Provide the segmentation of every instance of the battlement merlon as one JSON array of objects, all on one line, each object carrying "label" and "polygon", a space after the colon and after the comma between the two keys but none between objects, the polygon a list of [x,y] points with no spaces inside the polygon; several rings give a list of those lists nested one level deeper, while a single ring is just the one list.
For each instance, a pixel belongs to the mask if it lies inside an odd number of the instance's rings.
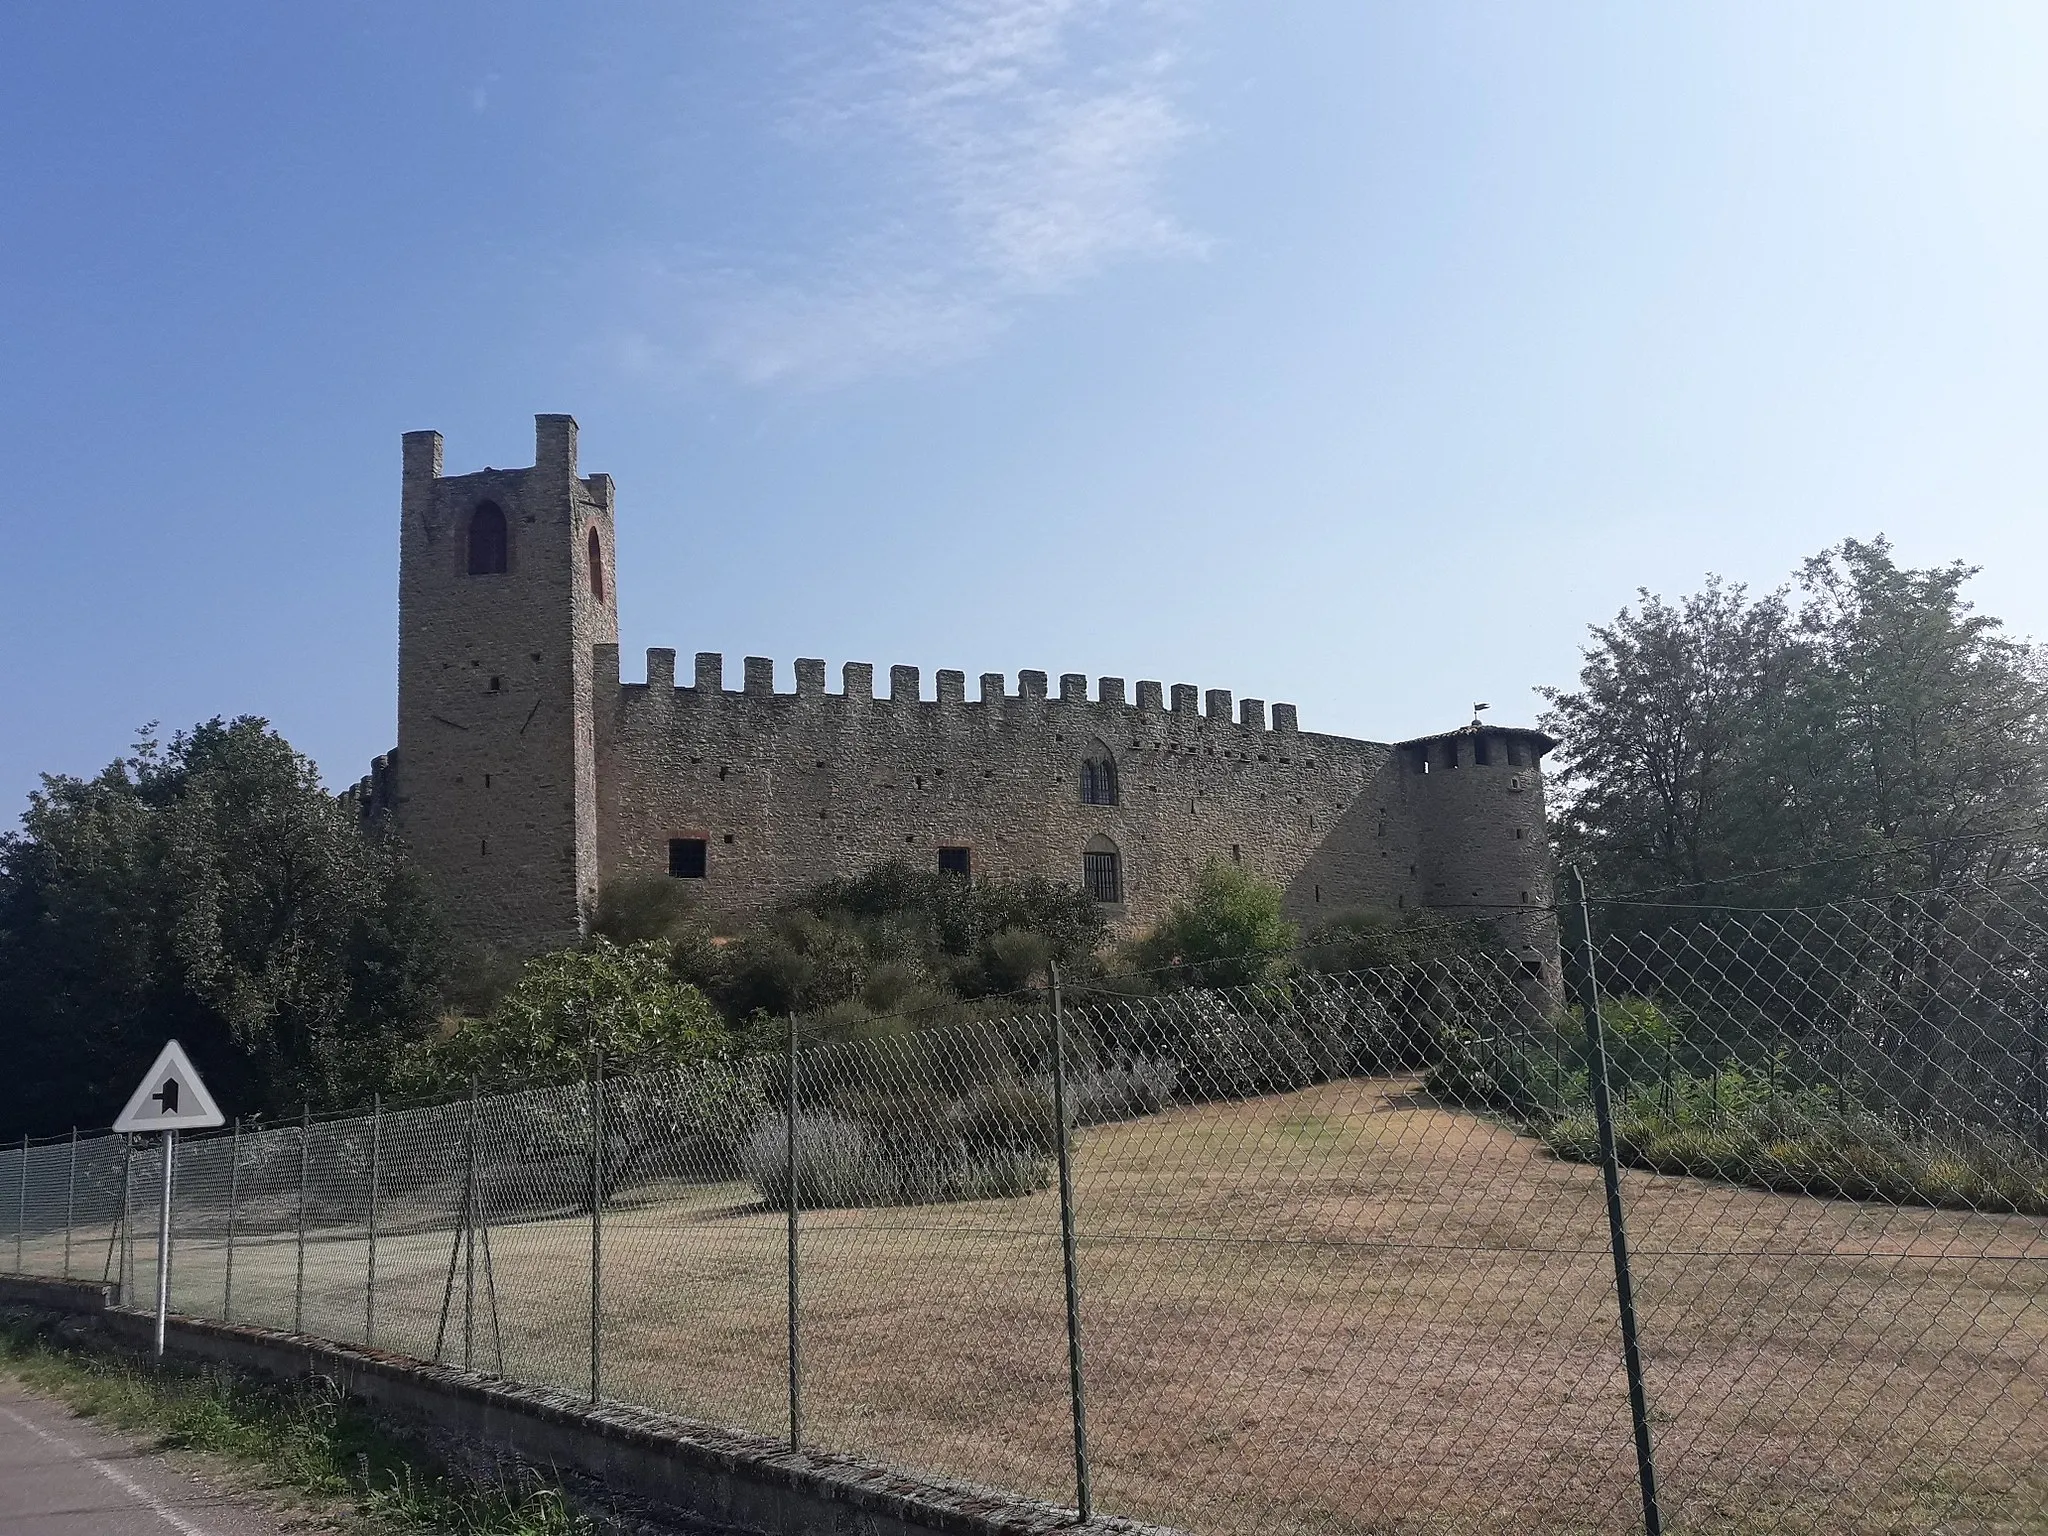
[{"label": "battlement merlon", "polygon": [[[1099,718],[1105,714],[1132,716],[1135,723],[1237,729],[1255,735],[1298,735],[1297,706],[1282,702],[1268,707],[1258,698],[1234,702],[1230,690],[1208,690],[1205,708],[1197,708],[1202,693],[1192,685],[1174,684],[1172,710],[1166,709],[1163,684],[1150,679],[1137,682],[1135,702],[1128,700],[1126,679],[1107,675],[1092,680],[1084,673],[1061,674],[1058,694],[1049,694],[1047,673],[1029,668],[1018,673],[1016,693],[1006,691],[1006,673],[979,673],[979,698],[968,699],[965,671],[940,668],[935,674],[935,698],[923,697],[921,668],[902,664],[889,666],[886,692],[876,693],[873,663],[844,662],[840,691],[828,691],[826,661],[802,657],[794,662],[794,691],[776,689],[777,662],[757,655],[744,658],[741,689],[727,689],[723,653],[696,652],[693,682],[677,682],[677,652],[668,647],[646,649],[645,682],[622,685],[647,691],[665,690],[704,701],[825,700],[886,708],[915,707],[945,712],[1038,703],[1050,710],[1079,710]],[[593,675],[600,686],[621,687],[617,647],[598,645]]]},{"label": "battlement merlon", "polygon": [[1457,729],[1391,743],[1392,749],[1405,771],[1418,774],[1475,766],[1510,766],[1541,770],[1541,759],[1558,745],[1557,739],[1535,728],[1485,723],[1476,720]]},{"label": "battlement merlon", "polygon": [[[575,484],[606,513],[614,511],[615,487],[610,474],[598,473],[578,479],[578,425],[574,417],[566,414],[540,414],[535,417],[535,463],[529,470],[487,468],[473,473],[495,475],[540,473],[544,478]],[[438,480],[469,478],[446,475],[444,438],[437,430],[419,430],[403,433],[403,484],[409,498]]]}]

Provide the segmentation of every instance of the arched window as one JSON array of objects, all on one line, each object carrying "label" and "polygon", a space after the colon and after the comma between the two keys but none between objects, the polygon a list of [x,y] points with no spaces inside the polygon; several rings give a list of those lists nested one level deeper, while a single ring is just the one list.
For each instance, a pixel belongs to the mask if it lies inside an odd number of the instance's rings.
[{"label": "arched window", "polygon": [[508,540],[507,523],[503,512],[494,502],[483,501],[474,509],[469,523],[467,550],[469,575],[504,574],[508,568]]},{"label": "arched window", "polygon": [[1086,804],[1101,805],[1116,805],[1119,801],[1116,766],[1114,758],[1106,744],[1098,739],[1091,742],[1086,750],[1081,767],[1082,802]]},{"label": "arched window", "polygon": [[1120,903],[1123,899],[1119,850],[1115,842],[1107,837],[1099,834],[1089,839],[1083,853],[1083,887],[1092,898],[1101,903]]},{"label": "arched window", "polygon": [[603,548],[598,530],[593,526],[588,532],[587,551],[590,589],[593,597],[601,603],[605,598],[603,555]]}]

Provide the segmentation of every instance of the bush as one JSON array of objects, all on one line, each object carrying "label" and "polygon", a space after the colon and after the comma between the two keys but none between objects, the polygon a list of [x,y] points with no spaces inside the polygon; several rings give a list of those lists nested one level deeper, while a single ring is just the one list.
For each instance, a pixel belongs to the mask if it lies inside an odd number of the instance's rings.
[{"label": "bush", "polygon": [[1178,1064],[1169,1060],[1135,1058],[1070,1075],[1067,1090],[1069,1110],[1076,1125],[1087,1126],[1140,1118],[1159,1112],[1173,1100],[1181,1075]]},{"label": "bush", "polygon": [[1222,986],[1245,985],[1262,981],[1295,946],[1299,932],[1283,917],[1281,889],[1233,865],[1213,860],[1203,866],[1188,897],[1172,907],[1153,932],[1133,945],[1132,958],[1139,969],[1162,972],[1162,979],[1177,985]]},{"label": "bush", "polygon": [[[1036,1085],[1012,1080],[989,1084],[953,1100],[914,1091],[861,1091],[839,1096],[829,1108],[801,1112],[797,1118],[796,1171],[798,1205],[807,1208],[882,1206],[1015,1197],[1046,1188],[1057,1151],[1057,1126],[1049,1095]],[[789,1199],[787,1126],[780,1116],[759,1121],[748,1138],[741,1158],[748,1177],[769,1206],[785,1206]]]},{"label": "bush", "polygon": [[623,945],[652,941],[674,942],[697,924],[697,900],[690,883],[662,875],[618,878],[604,883],[589,924],[591,933]]},{"label": "bush", "polygon": [[[1928,1129],[1840,1099],[1839,1090],[1786,1085],[1784,1068],[1732,1062],[1678,1067],[1684,1017],[1642,998],[1616,997],[1602,1001],[1618,1160],[1624,1165],[1660,1173],[1721,1180],[1786,1193],[2002,1213],[2048,1215],[2048,1160],[2014,1137],[1962,1126]],[[1516,1040],[1465,1029],[1454,1033],[1426,1078],[1426,1088],[1448,1104],[1510,1116],[1567,1161],[1597,1162],[1598,1136],[1577,1020],[1563,1013],[1544,1031]]]},{"label": "bush", "polygon": [[[1718,1118],[1665,1114],[1653,1096],[1631,1095],[1616,1107],[1617,1160],[1648,1171],[1712,1178],[1788,1193],[1999,1213],[2048,1215],[2048,1162],[2018,1141],[1986,1133],[1914,1135],[1883,1117],[1858,1109],[1840,1111],[1813,1089],[1730,1110]],[[1597,1127],[1590,1108],[1581,1108],[1539,1126],[1539,1134],[1555,1153],[1570,1160],[1592,1162],[1598,1158]],[[1706,1096],[1706,1084],[1688,1079],[1683,1094],[1696,1104]]]}]

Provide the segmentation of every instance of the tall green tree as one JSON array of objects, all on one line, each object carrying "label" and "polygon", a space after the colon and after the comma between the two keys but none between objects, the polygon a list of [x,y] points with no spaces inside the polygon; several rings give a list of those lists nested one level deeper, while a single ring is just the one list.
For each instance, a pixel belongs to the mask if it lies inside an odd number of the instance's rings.
[{"label": "tall green tree", "polygon": [[1955,887],[2038,864],[2048,815],[2048,677],[2040,650],[2006,636],[1998,619],[1975,612],[1964,590],[1975,569],[1958,563],[1921,570],[1899,567],[1883,538],[1845,541],[1806,562],[1792,584],[1758,598],[1716,580],[1674,604],[1643,592],[1637,605],[1593,630],[1576,690],[1550,690],[1544,724],[1562,743],[1552,762],[1562,850],[1583,861],[1597,889],[1751,903],[1824,900],[1897,888]]},{"label": "tall green tree", "polygon": [[110,1120],[165,1038],[179,1037],[230,1112],[259,1113],[356,1102],[371,1092],[404,1048],[432,1029],[445,965],[441,929],[425,888],[396,842],[370,833],[321,789],[314,766],[260,719],[213,720],[162,743],[151,735],[92,779],[46,775],[17,832],[0,837],[0,1037],[20,1067],[18,1106],[32,1132]]}]

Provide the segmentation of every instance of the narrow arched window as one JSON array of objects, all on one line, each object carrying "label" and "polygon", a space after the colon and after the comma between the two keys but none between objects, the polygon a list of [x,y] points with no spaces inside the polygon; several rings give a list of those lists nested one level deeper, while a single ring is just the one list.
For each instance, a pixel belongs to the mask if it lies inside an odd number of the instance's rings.
[{"label": "narrow arched window", "polygon": [[469,575],[504,574],[508,568],[508,540],[507,523],[503,512],[494,502],[483,501],[473,511],[469,522],[467,548]]},{"label": "narrow arched window", "polygon": [[1082,803],[1097,805],[1116,805],[1119,801],[1116,766],[1113,756],[1105,743],[1098,739],[1089,744],[1081,765]]},{"label": "narrow arched window", "polygon": [[1099,834],[1089,839],[1083,853],[1083,886],[1089,896],[1101,903],[1120,903],[1123,899],[1120,860],[1120,852],[1114,840]]},{"label": "narrow arched window", "polygon": [[603,549],[598,530],[594,526],[588,532],[587,549],[590,589],[593,597],[601,603],[605,597]]}]

